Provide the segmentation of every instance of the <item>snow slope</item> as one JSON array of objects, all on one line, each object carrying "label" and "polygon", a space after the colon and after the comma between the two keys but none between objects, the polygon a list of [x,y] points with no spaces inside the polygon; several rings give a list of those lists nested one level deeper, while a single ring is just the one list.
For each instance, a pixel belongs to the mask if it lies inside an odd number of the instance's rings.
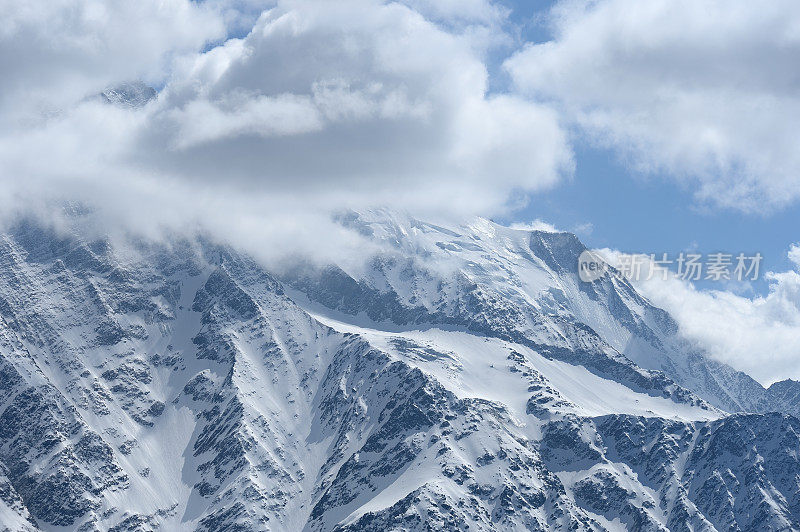
[{"label": "snow slope", "polygon": [[[386,249],[358,269],[302,265],[272,273],[244,255],[199,239],[165,243],[135,242],[122,252],[107,242],[58,233],[25,220],[0,237],[0,524],[11,530],[495,530],[723,530],[800,528],[800,422],[787,412],[727,414],[724,397],[681,377],[686,356],[668,318],[623,284],[578,285],[568,267],[580,245],[573,235],[512,231],[481,220],[460,228],[436,226],[387,212],[342,215],[340,222],[372,237]],[[662,354],[676,370],[666,373],[638,366],[626,348],[635,344],[655,362]],[[730,369],[713,375],[731,391]],[[792,383],[775,389],[791,404]],[[710,373],[716,366],[701,358]]]}]

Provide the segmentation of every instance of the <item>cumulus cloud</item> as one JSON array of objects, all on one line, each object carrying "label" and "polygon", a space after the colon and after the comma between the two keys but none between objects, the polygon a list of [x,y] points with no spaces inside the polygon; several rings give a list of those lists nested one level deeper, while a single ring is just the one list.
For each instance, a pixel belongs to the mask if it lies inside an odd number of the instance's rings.
[{"label": "cumulus cloud", "polygon": [[[94,209],[132,228],[183,225],[210,225],[219,233],[241,225],[237,219],[261,219],[262,233],[277,225],[271,220],[352,207],[387,205],[419,212],[456,215],[488,214],[508,208],[511,191],[532,191],[551,186],[573,169],[572,154],[555,110],[511,94],[490,94],[484,57],[491,44],[502,37],[504,11],[487,2],[474,0],[461,13],[445,4],[410,2],[286,0],[263,6],[251,1],[142,0],[133,7],[116,7],[92,0],[83,0],[72,11],[65,2],[43,3],[46,16],[60,20],[54,29],[21,6],[13,14],[21,23],[5,22],[1,45],[20,51],[20,64],[7,65],[7,79],[24,70],[23,58],[36,63],[21,83],[37,93],[36,102],[19,92],[4,93],[5,105],[28,117],[0,131],[0,167],[6,201],[64,197],[91,203]],[[110,84],[136,78],[158,81],[159,96],[141,109],[120,109],[88,97]],[[32,38],[51,55],[46,62],[24,47]],[[243,36],[223,36],[247,19],[254,25]],[[59,89],[71,79],[79,79],[66,94]]]},{"label": "cumulus cloud", "polygon": [[[706,350],[712,357],[748,374],[767,386],[774,382],[788,378],[800,380],[800,245],[792,245],[788,253],[794,269],[783,272],[766,272],[765,277],[769,283],[768,293],[762,296],[746,297],[727,290],[699,289],[690,282],[679,278],[659,265],[651,263],[648,256],[639,256],[639,262],[642,266],[642,275],[632,281],[636,288],[655,305],[668,311],[677,321],[681,334]],[[603,254],[612,265],[620,266],[621,252],[603,249]],[[651,276],[649,268],[655,268]]]},{"label": "cumulus cloud", "polygon": [[800,127],[794,117],[800,115],[797,58],[800,53],[800,4],[791,0],[768,2],[705,0],[660,0],[649,2],[630,0],[570,1],[559,2],[549,15],[554,37],[550,41],[525,47],[504,64],[521,92],[553,101],[597,143],[614,148],[643,172],[661,172],[695,184],[699,200],[717,205],[759,211],[783,207],[800,198],[800,153],[796,148]]},{"label": "cumulus cloud", "polygon": [[[156,130],[143,151],[155,170],[164,167],[193,179],[217,179],[224,173],[253,187],[288,187],[290,182],[307,193],[349,189],[352,194],[399,201],[412,190],[425,190],[404,207],[427,203],[432,189],[448,189],[465,202],[476,190],[465,210],[500,208],[513,187],[534,190],[551,184],[571,168],[570,152],[554,111],[510,95],[487,96],[487,71],[473,40],[467,35],[447,31],[406,6],[361,0],[337,3],[290,1],[264,13],[249,35],[187,62],[163,92],[151,122]],[[173,150],[154,149],[167,144]]]}]

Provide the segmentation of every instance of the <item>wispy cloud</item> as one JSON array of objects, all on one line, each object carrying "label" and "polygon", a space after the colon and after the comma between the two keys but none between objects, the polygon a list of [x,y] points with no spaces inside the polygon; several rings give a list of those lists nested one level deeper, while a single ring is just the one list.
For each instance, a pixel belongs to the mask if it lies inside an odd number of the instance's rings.
[{"label": "wispy cloud", "polygon": [[[787,253],[793,264],[793,269],[783,272],[766,272],[766,278],[769,283],[769,292],[763,296],[743,296],[730,289],[699,289],[689,281],[680,278],[672,272],[664,272],[662,267],[651,263],[648,256],[639,256],[643,275],[632,281],[636,288],[655,305],[668,311],[676,320],[683,335],[703,348],[714,358],[750,375],[766,385],[788,378],[800,379],[800,245],[792,245]],[[617,251],[603,250],[603,254],[612,265],[619,265],[623,254]],[[651,267],[656,269],[653,276],[647,275]]]}]

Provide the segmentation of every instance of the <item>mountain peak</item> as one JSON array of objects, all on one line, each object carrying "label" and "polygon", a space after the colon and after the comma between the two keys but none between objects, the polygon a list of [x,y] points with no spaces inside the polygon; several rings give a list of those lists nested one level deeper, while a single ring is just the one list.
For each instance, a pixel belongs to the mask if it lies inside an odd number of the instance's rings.
[{"label": "mountain peak", "polygon": [[128,108],[141,108],[157,97],[157,92],[151,87],[140,81],[130,81],[121,83],[107,88],[100,92],[98,98],[105,102],[119,107]]}]

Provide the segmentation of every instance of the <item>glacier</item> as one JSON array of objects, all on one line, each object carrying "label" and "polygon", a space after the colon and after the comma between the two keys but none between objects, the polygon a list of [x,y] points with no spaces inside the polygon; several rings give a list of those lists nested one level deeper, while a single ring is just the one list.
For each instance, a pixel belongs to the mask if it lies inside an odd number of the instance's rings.
[{"label": "glacier", "polygon": [[21,220],[0,236],[0,529],[12,531],[169,531],[600,530],[798,530],[800,519],[800,383],[788,380],[765,387],[684,339],[670,314],[652,305],[624,280],[609,276],[588,284],[577,279],[577,257],[586,247],[571,233],[510,229],[479,218],[463,224],[433,224],[387,210],[338,213],[336,222],[375,244],[376,251],[359,263],[321,264],[297,256],[269,268],[240,251],[202,237],[151,241],[132,239],[122,250],[108,240],[53,229],[32,220]]}]

